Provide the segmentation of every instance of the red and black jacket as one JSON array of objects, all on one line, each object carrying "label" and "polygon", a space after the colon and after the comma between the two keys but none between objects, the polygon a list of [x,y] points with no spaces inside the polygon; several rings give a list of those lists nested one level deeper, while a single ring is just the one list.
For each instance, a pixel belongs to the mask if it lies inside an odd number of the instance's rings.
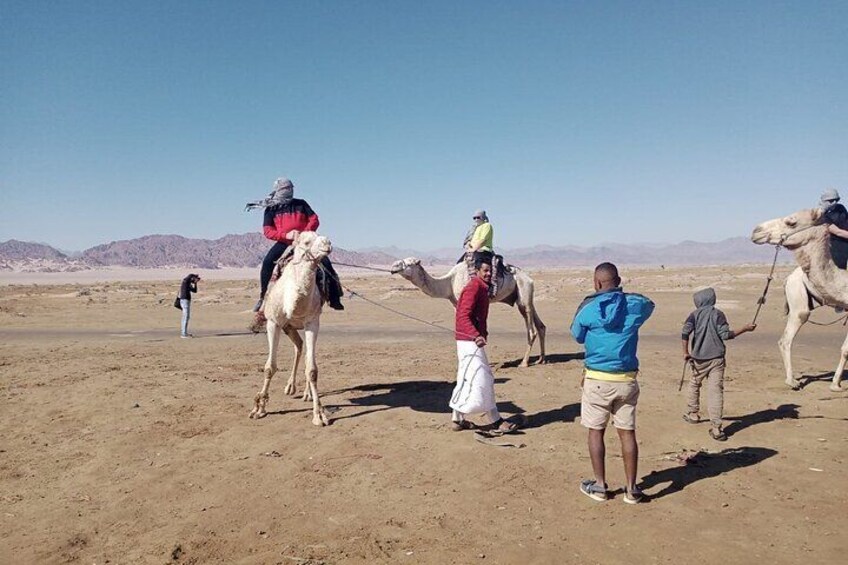
[{"label": "red and black jacket", "polygon": [[316,231],[319,225],[319,218],[306,201],[299,199],[292,199],[289,203],[273,206],[265,209],[263,225],[263,232],[266,238],[290,244],[291,240],[287,238],[286,234],[293,230],[301,231]]}]

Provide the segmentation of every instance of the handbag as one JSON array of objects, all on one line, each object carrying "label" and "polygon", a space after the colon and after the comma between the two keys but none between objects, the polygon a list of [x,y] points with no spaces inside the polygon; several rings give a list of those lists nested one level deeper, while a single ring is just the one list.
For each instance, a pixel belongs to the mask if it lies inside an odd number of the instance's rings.
[{"label": "handbag", "polygon": [[182,310],[181,302],[179,297],[178,295],[175,299],[174,303],[174,307],[180,310]]}]

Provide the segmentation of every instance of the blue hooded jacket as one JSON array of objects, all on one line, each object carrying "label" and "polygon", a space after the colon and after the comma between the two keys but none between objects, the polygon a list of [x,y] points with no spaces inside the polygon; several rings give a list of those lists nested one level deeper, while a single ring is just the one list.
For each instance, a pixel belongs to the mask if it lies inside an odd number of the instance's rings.
[{"label": "blue hooded jacket", "polygon": [[572,337],[580,344],[585,344],[585,367],[589,369],[605,372],[629,372],[638,370],[639,364],[637,356],[638,330],[652,314],[655,306],[651,300],[641,295],[624,293],[621,287],[598,292],[585,298],[578,308],[571,326]]}]

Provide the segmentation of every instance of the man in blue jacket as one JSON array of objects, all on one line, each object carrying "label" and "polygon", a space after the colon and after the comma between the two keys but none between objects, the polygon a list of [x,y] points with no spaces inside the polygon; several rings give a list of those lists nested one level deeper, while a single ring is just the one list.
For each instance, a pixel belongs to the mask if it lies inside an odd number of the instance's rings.
[{"label": "man in blue jacket", "polygon": [[643,295],[623,293],[617,267],[611,263],[602,263],[594,270],[594,283],[595,293],[585,298],[578,308],[571,326],[571,334],[577,342],[585,345],[585,369],[582,383],[581,422],[589,431],[588,443],[595,479],[582,481],[580,488],[583,493],[597,501],[606,501],[608,489],[605,479],[605,451],[604,434],[611,415],[621,442],[627,484],[625,488],[624,502],[634,504],[641,501],[642,493],[636,486],[638,454],[635,432],[635,411],[640,388],[636,379],[639,367],[637,355],[638,331],[654,310],[654,303]]}]

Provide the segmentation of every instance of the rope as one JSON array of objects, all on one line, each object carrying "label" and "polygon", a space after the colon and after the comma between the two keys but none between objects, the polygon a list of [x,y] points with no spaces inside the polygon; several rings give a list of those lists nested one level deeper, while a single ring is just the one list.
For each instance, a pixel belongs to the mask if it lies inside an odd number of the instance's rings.
[{"label": "rope", "polygon": [[783,235],[780,240],[780,241],[775,247],[775,253],[772,265],[763,291],[761,296],[757,302],[758,305],[752,321],[752,325],[755,325],[762,307],[766,302],[766,297],[772,280],[778,257],[778,254],[787,235]]},{"label": "rope", "polygon": [[336,261],[333,261],[333,264],[336,265],[351,267],[380,272],[384,272],[394,274],[393,270],[360,265],[344,263]]},{"label": "rope", "polygon": [[808,323],[818,326],[830,326],[843,321],[843,325],[848,324],[848,313],[847,313],[830,322],[825,323],[821,322],[816,322],[812,320],[808,320]]}]

